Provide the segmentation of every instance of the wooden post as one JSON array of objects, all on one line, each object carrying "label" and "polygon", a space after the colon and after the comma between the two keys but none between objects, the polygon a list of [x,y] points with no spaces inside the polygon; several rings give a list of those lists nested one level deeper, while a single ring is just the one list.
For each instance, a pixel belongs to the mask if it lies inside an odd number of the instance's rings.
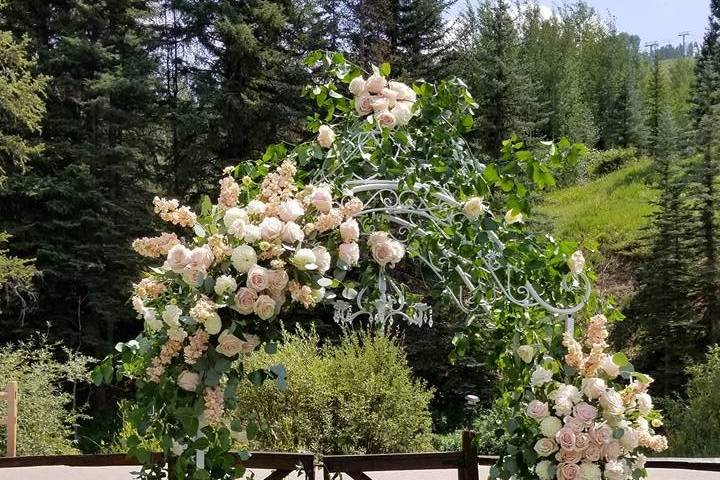
[{"label": "wooden post", "polygon": [[6,441],[7,448],[6,457],[15,457],[17,452],[17,424],[18,418],[17,405],[18,386],[17,381],[8,381],[5,390],[0,392],[0,400],[5,400],[7,405],[7,410],[6,418],[1,423],[5,423],[7,432]]},{"label": "wooden post", "polygon": [[462,432],[462,449],[463,459],[461,473],[462,477],[458,480],[479,480],[478,465],[478,452],[474,440],[475,432],[466,430]]}]

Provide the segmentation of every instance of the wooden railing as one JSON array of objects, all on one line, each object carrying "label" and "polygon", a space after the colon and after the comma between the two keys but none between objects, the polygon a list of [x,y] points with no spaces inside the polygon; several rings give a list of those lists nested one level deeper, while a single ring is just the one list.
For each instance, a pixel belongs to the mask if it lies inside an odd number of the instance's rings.
[{"label": "wooden railing", "polygon": [[7,430],[6,437],[6,457],[15,457],[17,452],[17,440],[18,402],[17,398],[18,394],[18,383],[15,381],[8,381],[4,391],[0,391],[0,400],[5,401],[7,405],[6,412],[6,416],[4,419],[0,418],[0,424],[4,424]]}]

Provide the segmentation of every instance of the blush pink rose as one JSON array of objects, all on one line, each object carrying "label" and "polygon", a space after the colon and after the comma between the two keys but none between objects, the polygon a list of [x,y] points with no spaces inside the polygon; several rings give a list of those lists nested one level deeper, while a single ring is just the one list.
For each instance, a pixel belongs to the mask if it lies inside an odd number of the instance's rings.
[{"label": "blush pink rose", "polygon": [[339,228],[341,236],[344,242],[348,243],[351,242],[356,242],[359,238],[359,226],[358,222],[354,219],[350,219],[345,221],[341,224]]},{"label": "blush pink rose", "polygon": [[606,461],[610,461],[618,459],[622,453],[622,448],[619,442],[613,440],[608,443],[604,444],[601,448],[601,455]]},{"label": "blush pink rose", "polygon": [[257,292],[250,288],[245,287],[241,287],[237,292],[234,299],[235,301],[235,307],[238,312],[242,314],[249,314],[253,313],[254,309],[255,302],[257,298]]},{"label": "blush pink rose", "polygon": [[575,447],[577,451],[582,451],[589,447],[591,443],[591,439],[587,433],[577,433],[575,441]]},{"label": "blush pink rose", "polygon": [[199,384],[200,378],[200,374],[186,370],[181,372],[177,379],[178,386],[182,389],[190,392],[194,392]]},{"label": "blush pink rose", "polygon": [[573,449],[575,446],[576,433],[569,427],[565,426],[556,433],[555,438],[557,442],[561,448],[569,449]]},{"label": "blush pink rose", "polygon": [[579,463],[582,458],[582,451],[577,449],[566,449],[562,448],[556,455],[555,457],[558,462],[571,463]]},{"label": "blush pink rose", "polygon": [[256,264],[251,267],[247,274],[247,278],[246,283],[247,287],[251,288],[258,292],[259,292],[268,288],[269,282],[268,273],[267,269]]},{"label": "blush pink rose", "polygon": [[374,98],[370,95],[366,93],[360,95],[355,98],[355,106],[356,110],[359,114],[363,116],[373,112],[372,99]]},{"label": "blush pink rose", "polygon": [[359,260],[360,253],[359,249],[359,245],[355,242],[341,243],[338,249],[338,255],[340,260],[349,266],[353,266],[357,264]]},{"label": "blush pink rose", "polygon": [[183,245],[178,244],[174,246],[168,251],[167,261],[167,265],[173,272],[179,273],[191,262],[191,251]]},{"label": "blush pink rose", "polygon": [[282,238],[283,242],[289,244],[293,244],[301,242],[305,238],[304,233],[302,229],[299,225],[292,221],[288,221],[283,227],[282,234]]},{"label": "blush pink rose", "polygon": [[539,422],[541,420],[549,415],[549,411],[548,404],[537,400],[532,400],[528,405],[526,412],[528,416]]},{"label": "blush pink rose", "polygon": [[205,270],[209,270],[212,265],[214,258],[211,249],[207,246],[194,248],[190,253],[190,261],[189,265],[193,268],[201,268]]},{"label": "blush pink rose", "polygon": [[385,127],[392,128],[397,125],[397,120],[394,114],[388,111],[383,111],[377,114],[376,114],[375,118],[378,124]]},{"label": "blush pink rose", "polygon": [[557,480],[579,480],[580,476],[581,469],[579,465],[575,463],[559,463],[557,470]]},{"label": "blush pink rose", "polygon": [[587,461],[591,462],[595,462],[599,461],[601,454],[601,450],[600,446],[591,443],[584,451],[584,457]]},{"label": "blush pink rose", "polygon": [[269,280],[269,289],[274,292],[280,292],[284,290],[288,283],[289,277],[286,271],[282,269],[277,270],[272,270],[268,272]]},{"label": "blush pink rose", "polygon": [[565,416],[564,419],[564,423],[566,427],[570,428],[573,432],[578,433],[582,432],[586,428],[586,423],[581,420],[576,418],[572,416]]},{"label": "blush pink rose", "polygon": [[580,421],[588,423],[593,421],[597,416],[598,412],[596,408],[586,402],[582,402],[574,406],[574,417]]},{"label": "blush pink rose", "polygon": [[279,219],[275,217],[265,217],[259,225],[262,239],[268,241],[272,241],[280,237],[282,233],[283,227],[283,222]]},{"label": "blush pink rose", "polygon": [[541,438],[534,444],[534,449],[537,454],[542,457],[548,457],[558,449],[557,445],[553,439],[547,438]]},{"label": "blush pink rose", "polygon": [[279,206],[278,211],[278,215],[282,221],[289,222],[294,221],[305,213],[304,209],[299,201],[292,199],[284,202]]},{"label": "blush pink rose", "polygon": [[611,441],[612,437],[612,429],[607,425],[598,425],[591,429],[589,433],[592,440],[599,445],[605,444]]},{"label": "blush pink rose", "polygon": [[322,213],[326,213],[330,211],[332,207],[332,196],[330,192],[327,188],[321,187],[317,187],[314,191],[311,197],[311,203],[318,211]]}]

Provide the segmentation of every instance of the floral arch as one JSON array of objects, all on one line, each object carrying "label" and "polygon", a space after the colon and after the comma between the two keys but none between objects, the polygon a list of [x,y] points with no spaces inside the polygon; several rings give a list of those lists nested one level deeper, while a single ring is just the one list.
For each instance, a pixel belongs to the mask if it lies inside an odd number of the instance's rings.
[{"label": "floral arch", "polygon": [[[662,450],[664,439],[651,429],[662,419],[645,392],[652,380],[635,371],[624,356],[607,354],[605,316],[593,315],[582,344],[577,341],[573,316],[597,308],[581,253],[571,244],[528,233],[523,226],[532,192],[554,184],[552,170],[575,161],[584,148],[564,140],[531,150],[516,137],[504,141],[499,161],[480,161],[462,135],[471,129],[476,105],[461,80],[409,85],[388,80],[390,65],[376,66],[367,78],[341,55],[315,51],[307,60],[308,68],[320,69],[316,83],[304,91],[319,107],[309,126],[318,138],[292,147],[272,145],[258,162],[226,168],[216,203],[205,197],[198,213],[174,200],[155,198],[154,211],[176,231],[134,241],[133,248],[141,255],[159,260],[136,285],[132,304],[146,328],[135,340],[117,345],[118,354],[105,359],[92,374],[97,384],[127,377],[136,383],[136,402],[127,416],[135,431],[127,440],[128,452],[146,463],[139,476],[148,479],[163,478],[162,468],[153,462],[151,451],[159,445],[166,458],[173,457],[175,478],[218,479],[238,478],[245,472],[229,452],[233,445],[246,443],[258,427],[252,418],[233,418],[234,393],[239,381],[286,383],[283,367],[247,372],[242,359],[261,345],[271,353],[280,333],[281,319],[290,320],[293,309],[311,309],[321,302],[334,304],[336,322],[347,324],[362,318],[381,325],[400,320],[415,324],[432,324],[432,312],[425,297],[451,299],[466,316],[469,329],[489,328],[497,318],[511,319],[513,338],[504,340],[501,362],[514,384],[501,398],[519,416],[507,427],[512,441],[491,474],[496,478],[618,479],[645,473],[639,448]],[[519,312],[542,312],[536,325],[525,325]],[[561,316],[566,318],[564,337],[554,328]]]}]

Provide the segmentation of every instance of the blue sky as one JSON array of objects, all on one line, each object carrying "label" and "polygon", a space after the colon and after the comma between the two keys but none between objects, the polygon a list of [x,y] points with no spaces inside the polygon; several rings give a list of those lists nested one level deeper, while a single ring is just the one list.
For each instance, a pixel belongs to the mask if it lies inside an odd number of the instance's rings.
[{"label": "blue sky", "polygon": [[[657,41],[663,45],[668,43],[677,44],[683,40],[677,34],[683,31],[689,31],[690,35],[687,40],[701,43],[707,24],[710,0],[585,0],[591,5],[604,17],[613,16],[619,30],[634,34],[639,35],[643,46],[646,42]],[[540,5],[550,7],[562,3],[562,0],[537,0]],[[452,9],[454,14],[464,9],[465,0],[459,0]],[[469,0],[474,4],[475,0]]]}]

